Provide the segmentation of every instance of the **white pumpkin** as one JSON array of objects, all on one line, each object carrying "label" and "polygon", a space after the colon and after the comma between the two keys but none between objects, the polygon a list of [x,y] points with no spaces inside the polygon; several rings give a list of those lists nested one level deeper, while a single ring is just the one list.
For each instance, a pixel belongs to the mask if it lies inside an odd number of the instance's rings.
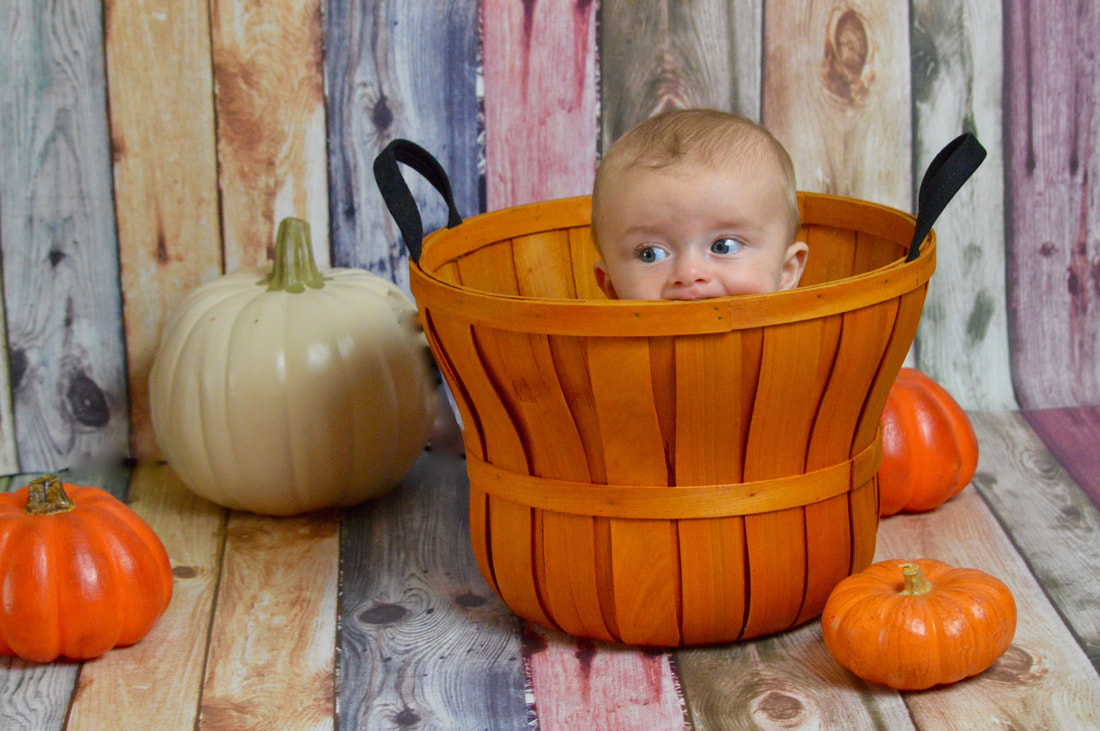
[{"label": "white pumpkin", "polygon": [[349,506],[382,494],[398,484],[426,445],[435,414],[436,394],[425,338],[416,325],[414,303],[393,283],[366,271],[336,268],[319,272],[312,256],[307,222],[286,218],[280,226],[272,270],[244,269],[198,287],[186,297],[167,324],[150,373],[151,422],[162,454],[184,483],[197,494],[226,507],[273,515],[292,515],[323,508]]}]

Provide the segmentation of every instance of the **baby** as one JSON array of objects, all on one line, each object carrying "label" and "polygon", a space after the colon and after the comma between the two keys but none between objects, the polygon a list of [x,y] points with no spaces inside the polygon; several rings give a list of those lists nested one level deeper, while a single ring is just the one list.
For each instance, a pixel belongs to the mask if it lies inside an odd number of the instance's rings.
[{"label": "baby", "polygon": [[795,288],[802,274],[808,251],[806,243],[796,240],[800,225],[796,197],[793,165],[787,152],[770,133],[750,120],[714,110],[679,110],[658,115],[632,128],[611,146],[598,168],[593,191],[593,236],[602,258],[594,267],[598,286],[612,299],[670,299],[691,300]]}]

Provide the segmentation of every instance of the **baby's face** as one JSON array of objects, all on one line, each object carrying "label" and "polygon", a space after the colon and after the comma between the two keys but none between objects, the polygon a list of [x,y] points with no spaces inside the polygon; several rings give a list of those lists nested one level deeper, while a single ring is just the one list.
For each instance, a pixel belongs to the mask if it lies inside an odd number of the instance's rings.
[{"label": "baby's face", "polygon": [[598,240],[603,257],[594,270],[601,289],[612,299],[677,299],[692,300],[740,294],[762,293],[795,287],[801,275],[807,251],[805,243],[790,241],[788,201],[775,173],[747,169],[731,171],[699,166],[681,166],[668,169],[633,167],[620,174],[602,193]]}]

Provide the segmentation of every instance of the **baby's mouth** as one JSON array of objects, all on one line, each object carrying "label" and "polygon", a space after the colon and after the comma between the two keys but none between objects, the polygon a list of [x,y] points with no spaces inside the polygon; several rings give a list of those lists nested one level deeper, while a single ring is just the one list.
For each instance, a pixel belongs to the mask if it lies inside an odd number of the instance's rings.
[{"label": "baby's mouth", "polygon": [[713,292],[703,288],[695,287],[686,289],[678,290],[669,294],[665,299],[672,300],[693,301],[713,298],[722,296],[721,292]]}]

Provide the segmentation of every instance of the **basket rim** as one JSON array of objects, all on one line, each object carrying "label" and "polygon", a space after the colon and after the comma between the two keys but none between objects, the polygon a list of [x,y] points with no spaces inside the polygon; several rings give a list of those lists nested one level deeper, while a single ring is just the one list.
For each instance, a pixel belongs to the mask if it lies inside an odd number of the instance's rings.
[{"label": "basket rim", "polygon": [[[454,247],[445,245],[449,239],[460,244],[483,243],[578,226],[590,222],[590,195],[544,201],[492,211],[468,218],[459,227],[437,230],[425,238],[420,262],[409,261],[410,288],[420,308],[481,325],[541,334],[604,336],[657,336],[721,333],[802,321],[843,313],[897,298],[926,285],[935,269],[936,232],[932,231],[922,244],[919,257],[910,263],[901,258],[863,274],[778,292],[731,296],[693,301],[540,298],[502,294],[468,288],[442,281],[424,267],[440,266],[452,260]],[[868,207],[887,212],[895,225],[906,225],[911,235],[916,217],[895,208],[853,198],[800,191],[798,195],[804,224],[843,225],[844,215],[860,222]],[[508,220],[515,229],[515,214],[525,212],[529,226],[494,239],[483,231],[498,232]],[[839,206],[843,216],[820,220],[822,210]]]}]

